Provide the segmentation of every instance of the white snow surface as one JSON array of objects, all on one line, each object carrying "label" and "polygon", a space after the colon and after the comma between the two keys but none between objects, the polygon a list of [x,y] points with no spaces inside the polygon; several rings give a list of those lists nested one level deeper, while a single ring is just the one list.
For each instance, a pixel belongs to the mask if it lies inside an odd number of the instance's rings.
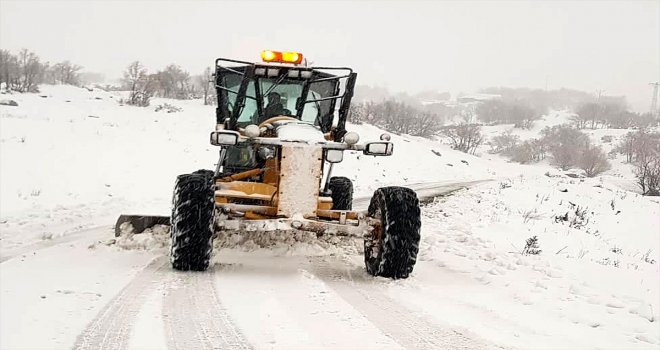
[{"label": "white snow surface", "polygon": [[319,129],[308,123],[297,122],[293,121],[287,121],[276,127],[276,131],[279,138],[283,141],[291,141],[314,142],[324,142],[325,140],[323,133]]},{"label": "white snow surface", "polygon": [[[465,182],[492,179],[426,204],[422,209],[422,240],[416,268],[407,280],[372,278],[364,270],[361,240],[274,231],[271,235],[224,235],[216,239],[211,271],[204,273],[178,273],[168,267],[169,227],[158,226],[142,234],[114,237],[112,227],[119,213],[169,214],[172,189],[176,175],[204,168],[213,169],[218,151],[207,142],[214,125],[214,108],[197,101],[154,100],[148,109],[118,105],[121,94],[63,86],[42,86],[40,94],[14,94],[2,96],[16,101],[19,106],[0,106],[0,349],[101,349],[117,346],[129,349],[199,348],[198,329],[207,329],[206,348],[229,342],[239,349],[486,349],[658,349],[660,345],[660,207],[658,200],[637,194],[628,168],[618,161],[608,173],[594,179],[571,179],[546,164],[521,166],[481,152],[481,157],[457,152],[438,142],[393,134],[394,156],[370,157],[348,151],[332,173],[353,179],[357,197],[368,197],[379,186]],[[370,125],[348,125],[363,141],[376,140],[383,131]],[[526,239],[537,236],[540,254],[523,254]],[[180,113],[153,112],[161,102],[184,108]],[[607,133],[618,137],[626,132],[598,130],[591,133],[595,141]]]}]

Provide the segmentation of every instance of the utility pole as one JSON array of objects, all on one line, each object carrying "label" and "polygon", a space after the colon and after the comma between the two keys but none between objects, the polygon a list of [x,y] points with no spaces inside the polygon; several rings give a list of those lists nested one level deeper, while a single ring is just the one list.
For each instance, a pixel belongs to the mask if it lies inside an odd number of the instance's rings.
[{"label": "utility pole", "polygon": [[660,113],[657,106],[658,98],[658,87],[660,86],[660,82],[656,82],[654,83],[650,83],[648,84],[654,86],[652,100],[650,108],[650,111],[653,116],[658,116]]},{"label": "utility pole", "polygon": [[[594,112],[591,119],[592,129],[595,129],[597,124],[596,125],[596,120],[600,118],[601,118],[602,114],[604,111],[604,106],[600,105],[601,94],[606,90],[596,90],[597,94],[597,100],[596,104],[594,104],[593,108]],[[585,128],[586,126],[586,121],[585,123]]]}]

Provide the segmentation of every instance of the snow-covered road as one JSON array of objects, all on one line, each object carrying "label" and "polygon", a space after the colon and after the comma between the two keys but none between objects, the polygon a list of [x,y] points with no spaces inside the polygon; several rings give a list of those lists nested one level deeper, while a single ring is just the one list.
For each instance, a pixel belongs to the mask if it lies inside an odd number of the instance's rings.
[{"label": "snow-covered road", "polygon": [[[101,227],[55,238],[45,243],[27,246],[3,256],[0,277],[2,284],[0,339],[3,349],[347,349],[480,349],[497,347],[465,330],[443,323],[444,314],[434,314],[393,300],[389,293],[391,288],[397,289],[413,301],[419,291],[408,288],[406,282],[370,277],[364,270],[361,255],[319,256],[271,256],[225,249],[218,253],[210,270],[203,273],[178,272],[171,269],[166,254],[136,250],[120,250],[108,243],[113,236],[112,227]],[[479,183],[475,181],[463,183],[449,182],[411,185],[425,199]],[[420,261],[416,269],[423,271],[438,267]],[[366,205],[368,201],[359,197],[354,206]]]}]

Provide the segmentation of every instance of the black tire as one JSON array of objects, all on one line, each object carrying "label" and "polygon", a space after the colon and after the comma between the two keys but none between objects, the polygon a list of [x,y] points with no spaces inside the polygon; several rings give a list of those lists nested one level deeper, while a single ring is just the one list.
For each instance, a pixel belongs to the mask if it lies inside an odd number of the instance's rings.
[{"label": "black tire", "polygon": [[209,181],[211,181],[213,179],[214,179],[215,172],[211,170],[203,169],[199,169],[201,170],[197,170],[192,173],[194,175],[202,175]]},{"label": "black tire", "polygon": [[352,210],[353,196],[353,185],[350,179],[343,177],[330,177],[329,187],[333,203],[332,210]]},{"label": "black tire", "polygon": [[171,247],[170,256],[172,267],[177,270],[188,271],[203,271],[209,268],[213,246],[212,242],[215,222],[215,206],[212,171],[209,177],[208,172],[198,172],[191,174],[179,175],[176,180],[173,198],[173,208],[171,218]]},{"label": "black tire", "polygon": [[415,192],[408,188],[394,186],[376,189],[372,198],[368,210],[369,217],[380,221],[380,226],[373,229],[373,235],[364,237],[364,251],[366,270],[370,275],[399,279],[408,278],[415,265],[419,248],[421,225],[421,212],[418,198]]}]

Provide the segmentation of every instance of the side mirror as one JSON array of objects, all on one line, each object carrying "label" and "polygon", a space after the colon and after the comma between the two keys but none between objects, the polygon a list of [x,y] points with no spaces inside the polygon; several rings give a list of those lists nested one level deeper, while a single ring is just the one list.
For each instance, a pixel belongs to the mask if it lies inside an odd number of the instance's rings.
[{"label": "side mirror", "polygon": [[328,149],[326,153],[326,161],[330,163],[340,163],[343,159],[343,150],[329,149]]},{"label": "side mirror", "polygon": [[215,131],[211,132],[210,137],[210,143],[215,146],[233,146],[238,144],[239,137],[239,133],[235,131],[227,130],[220,131]]},{"label": "side mirror", "polygon": [[382,156],[389,156],[393,154],[393,143],[389,142],[372,142],[365,144],[365,148],[363,152],[365,155]]}]

